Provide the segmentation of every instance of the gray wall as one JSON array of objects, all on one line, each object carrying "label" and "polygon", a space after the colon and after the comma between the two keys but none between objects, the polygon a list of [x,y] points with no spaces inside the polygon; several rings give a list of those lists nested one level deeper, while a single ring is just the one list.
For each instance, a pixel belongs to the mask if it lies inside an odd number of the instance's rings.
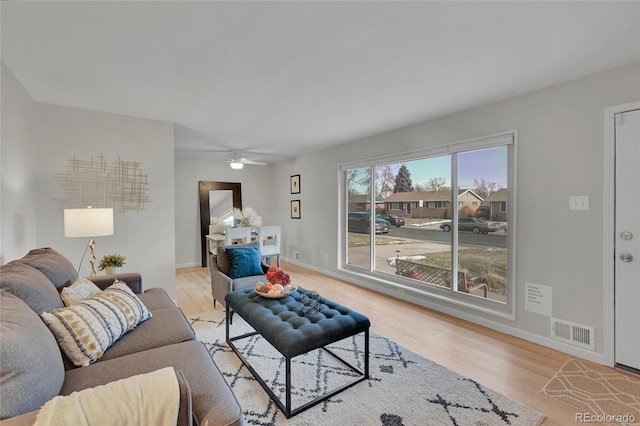
[{"label": "gray wall", "polygon": [[176,266],[181,267],[201,265],[200,225],[198,181],[215,181],[241,183],[243,207],[253,207],[262,218],[265,225],[274,224],[275,216],[270,199],[276,186],[271,184],[272,167],[254,166],[247,165],[241,170],[234,170],[225,162],[214,161],[200,157],[175,155],[175,202],[176,256]]},{"label": "gray wall", "polygon": [[[119,253],[128,259],[123,271],[141,271],[145,288],[158,287],[165,289],[171,298],[175,299],[175,243],[173,147],[173,124],[157,121],[33,102],[17,80],[11,78],[10,74],[3,72],[2,90],[16,95],[3,101],[2,181],[3,189],[2,216],[2,229],[9,231],[2,236],[4,262],[23,256],[29,249],[49,246],[59,251],[77,267],[89,238],[65,238],[63,230],[63,210],[55,198],[63,198],[63,190],[54,179],[54,173],[66,171],[68,160],[74,157],[89,159],[103,153],[110,162],[119,158],[130,161],[138,161],[148,176],[151,202],[140,212],[114,213],[115,235],[96,238],[96,256],[99,260],[104,254]],[[13,223],[18,219],[29,234],[21,238]],[[87,254],[80,275],[89,275],[89,267]],[[14,124],[13,115],[19,115],[23,120],[20,127]],[[5,138],[5,126],[14,127]],[[22,180],[26,184],[23,189],[16,187]],[[30,156],[28,147],[33,147],[34,155]],[[19,244],[13,244],[13,239],[21,240]]]},{"label": "gray wall", "polygon": [[[3,67],[2,130],[2,262],[21,256],[34,245],[51,245],[75,261],[84,249],[84,242],[62,237],[62,213],[52,200],[61,192],[52,177],[54,171],[63,170],[69,157],[103,154],[141,161],[150,178],[153,202],[144,212],[116,218],[116,235],[98,239],[98,254],[115,251],[128,255],[128,270],[143,271],[146,287],[162,286],[174,297],[174,265],[199,265],[198,180],[215,180],[242,183],[244,205],[255,208],[267,224],[283,225],[283,257],[291,259],[293,250],[301,253],[300,262],[313,269],[397,295],[384,283],[338,270],[338,165],[343,162],[386,155],[517,129],[519,133],[517,167],[517,316],[513,322],[423,298],[412,301],[597,361],[602,361],[604,335],[603,300],[604,180],[603,138],[604,108],[640,100],[640,64],[635,64],[376,136],[359,140],[265,167],[248,167],[237,173],[226,165],[173,155],[173,127],[168,123],[34,103],[15,79]],[[523,290],[525,281],[553,287],[553,317],[595,326],[596,351],[592,353],[549,340],[549,318],[523,310]],[[577,194],[590,196],[591,210],[584,212],[568,211],[568,197]],[[289,203],[293,198],[302,200],[302,220],[290,220]],[[301,195],[289,194],[289,175],[301,174]],[[36,159],[32,159],[30,145],[37,149]],[[13,227],[17,219],[23,231]],[[23,122],[12,122],[11,116]]]},{"label": "gray wall", "polygon": [[[604,230],[604,108],[640,100],[640,63],[614,70],[590,76],[405,128],[340,145],[266,167],[231,171],[226,164],[216,165],[195,159],[176,159],[176,216],[178,264],[191,265],[199,263],[199,247],[193,244],[198,231],[196,180],[218,180],[243,182],[244,204],[255,208],[271,223],[283,226],[283,258],[292,260],[294,251],[300,252],[300,263],[312,269],[396,296],[402,296],[386,283],[338,269],[338,194],[339,164],[364,158],[372,158],[480,137],[514,129],[518,131],[517,154],[517,206],[516,319],[512,321],[424,297],[409,299],[416,303],[605,364],[604,341],[612,337],[604,335]],[[525,281],[550,286],[553,290],[552,317],[595,327],[596,352],[550,340],[550,317],[524,311],[524,291]],[[568,211],[569,195],[590,195],[590,211]],[[301,194],[291,196],[288,184],[290,175],[301,174]],[[292,199],[301,199],[302,220],[290,219],[289,204]]]},{"label": "gray wall", "polygon": [[[316,269],[397,295],[382,283],[342,271],[337,268],[338,226],[337,200],[338,164],[364,158],[370,158],[493,134],[512,129],[518,129],[517,158],[517,263],[516,268],[517,314],[514,322],[452,306],[426,298],[413,301],[517,335],[600,361],[604,350],[603,266],[604,212],[604,108],[640,100],[640,65],[635,65],[569,82],[474,109],[339,146],[296,159],[274,169],[274,181],[284,181],[291,174],[301,174],[302,220],[290,220],[287,208],[280,210],[276,220],[283,225],[284,257],[291,258],[293,250],[301,252],[301,262]],[[595,327],[596,353],[581,351],[549,340],[549,317],[525,311],[523,307],[525,281],[553,287],[552,313],[554,317]],[[590,195],[590,211],[568,211],[569,195]],[[285,207],[291,197],[286,190],[273,191],[273,202]],[[329,255],[330,262],[323,262],[323,255]]]},{"label": "gray wall", "polygon": [[1,166],[0,213],[1,222],[0,231],[0,264],[23,256],[36,245],[36,205],[37,195],[35,175],[36,161],[34,145],[35,145],[32,125],[35,121],[36,104],[2,61],[1,66],[1,96],[2,94],[0,149]]}]

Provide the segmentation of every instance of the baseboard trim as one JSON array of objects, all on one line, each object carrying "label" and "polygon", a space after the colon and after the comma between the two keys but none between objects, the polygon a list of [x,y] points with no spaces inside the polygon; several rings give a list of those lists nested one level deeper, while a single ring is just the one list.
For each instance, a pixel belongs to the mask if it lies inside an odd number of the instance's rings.
[{"label": "baseboard trim", "polygon": [[196,262],[191,262],[189,263],[177,264],[176,267],[176,269],[187,268],[191,267],[200,266],[200,264]]},{"label": "baseboard trim", "polygon": [[412,298],[382,286],[366,281],[358,279],[350,274],[343,274],[321,268],[298,261],[283,258],[282,260],[350,283],[365,288],[382,293],[395,298],[399,299],[443,313],[476,324],[516,337],[584,359],[603,365],[608,365],[604,354],[587,350],[554,340],[549,337],[542,336],[481,317],[477,316],[453,307],[433,303],[421,298]]}]

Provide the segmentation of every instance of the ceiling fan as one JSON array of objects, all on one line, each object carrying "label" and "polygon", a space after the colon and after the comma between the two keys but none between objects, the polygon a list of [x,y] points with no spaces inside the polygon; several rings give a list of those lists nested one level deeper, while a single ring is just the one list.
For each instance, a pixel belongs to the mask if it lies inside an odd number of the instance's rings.
[{"label": "ceiling fan", "polygon": [[266,166],[268,163],[251,160],[243,157],[234,157],[234,158],[227,160],[226,161],[231,165],[229,166],[233,169],[241,169],[243,168],[245,164],[250,165]]},{"label": "ceiling fan", "polygon": [[249,165],[266,166],[270,163],[255,160],[245,157],[242,152],[234,151],[210,151],[208,152],[220,157],[227,158],[219,161],[224,161],[230,164],[231,169],[242,169],[245,165]]}]

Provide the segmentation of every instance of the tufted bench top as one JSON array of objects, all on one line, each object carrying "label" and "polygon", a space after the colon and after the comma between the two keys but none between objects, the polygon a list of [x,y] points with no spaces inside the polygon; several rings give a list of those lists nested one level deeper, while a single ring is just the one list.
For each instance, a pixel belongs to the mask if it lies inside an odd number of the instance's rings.
[{"label": "tufted bench top", "polygon": [[320,309],[318,313],[303,315],[299,307],[298,301],[306,290],[300,287],[298,291],[292,295],[277,299],[264,298],[251,289],[247,289],[231,292],[226,295],[225,299],[229,307],[239,315],[281,353],[288,357],[293,357],[327,345],[368,330],[370,322],[367,317],[320,296]]}]

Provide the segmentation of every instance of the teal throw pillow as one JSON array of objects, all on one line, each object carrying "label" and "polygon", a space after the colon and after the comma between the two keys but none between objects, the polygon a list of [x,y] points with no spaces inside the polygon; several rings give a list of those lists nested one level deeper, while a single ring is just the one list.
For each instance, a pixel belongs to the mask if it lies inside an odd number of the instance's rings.
[{"label": "teal throw pillow", "polygon": [[256,275],[260,275],[264,273],[261,266],[261,258],[259,253],[259,249],[256,245],[255,247],[247,247],[227,248],[227,254],[229,261],[230,268],[229,275],[232,279]]}]

